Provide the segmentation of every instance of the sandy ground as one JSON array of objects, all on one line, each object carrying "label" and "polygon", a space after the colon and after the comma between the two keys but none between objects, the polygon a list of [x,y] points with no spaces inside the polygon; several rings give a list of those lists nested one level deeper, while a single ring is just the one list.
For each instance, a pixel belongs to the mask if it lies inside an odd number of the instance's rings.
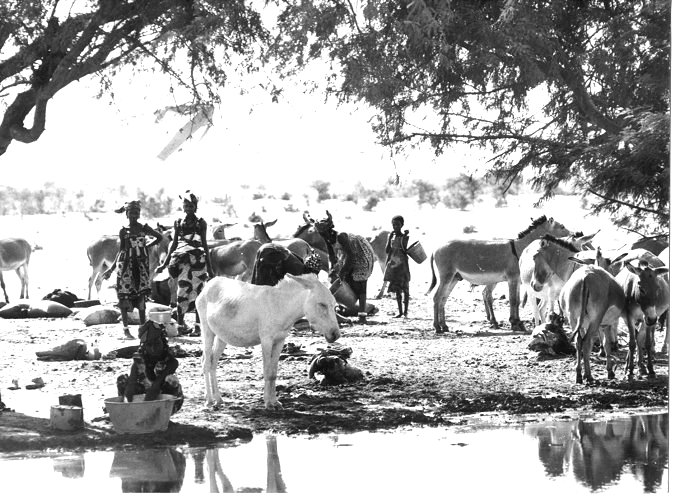
[{"label": "sandy ground", "polygon": [[[446,305],[449,333],[434,334],[431,296],[424,296],[431,279],[428,262],[412,266],[410,318],[397,319],[394,298],[368,299],[380,309],[365,325],[344,326],[339,344],[354,349],[349,364],[364,371],[364,381],[327,388],[308,378],[308,358],[327,345],[324,339],[307,329],[296,331],[286,340],[299,347],[299,355],[284,357],[279,366],[276,394],[285,409],[275,412],[264,410],[262,396],[262,366],[260,349],[227,348],[218,366],[218,379],[225,403],[219,410],[205,409],[200,338],[176,337],[170,343],[183,351],[178,372],[186,398],[182,409],[172,417],[168,432],[143,436],[116,435],[104,410],[104,398],[116,396],[115,377],[129,371],[130,359],[88,361],[42,362],[34,354],[78,337],[106,352],[137,343],[123,338],[121,324],[87,327],[77,318],[0,320],[0,394],[3,403],[14,411],[0,411],[0,450],[114,446],[126,443],[208,443],[270,430],[281,433],[316,433],[397,428],[402,425],[447,425],[483,420],[539,420],[554,414],[570,415],[620,412],[668,406],[669,370],[667,355],[656,355],[656,380],[636,379],[630,383],[619,368],[616,380],[605,380],[604,360],[594,356],[592,363],[596,386],[576,385],[574,357],[543,358],[527,348],[531,336],[510,332],[505,283],[495,288],[495,310],[501,329],[490,329],[483,312],[482,287],[470,288],[466,282],[459,282]],[[352,204],[330,205],[337,227],[365,234],[386,225],[393,211],[406,213],[406,225],[429,252],[445,237],[513,237],[543,212],[571,228],[591,233],[602,227],[598,240],[604,248],[617,248],[617,235],[605,221],[586,217],[576,200],[555,199],[550,206],[534,211],[526,200],[522,206],[469,212],[422,208],[416,211],[414,200],[407,205],[382,203],[381,213],[360,212]],[[3,216],[4,234],[25,236],[36,248],[31,259],[30,297],[39,299],[55,288],[67,289],[86,299],[89,272],[85,251],[88,244],[102,234],[116,233],[124,221],[118,214],[58,214],[41,216]],[[64,394],[82,394],[85,429],[74,433],[53,432],[48,426],[50,407]],[[280,215],[273,238],[289,234],[302,222],[299,212]],[[18,300],[18,280],[13,273],[4,273],[10,300]],[[376,269],[369,283],[369,297],[375,297],[383,274]],[[107,281],[99,297],[103,303],[115,303],[115,292]],[[42,377],[46,386],[31,391],[25,388],[36,377]],[[527,308],[521,308],[521,318],[532,329],[532,314]],[[626,357],[626,337],[622,337],[618,357]],[[476,234],[462,235],[463,227],[475,226]],[[8,390],[15,378],[22,389]],[[659,347],[666,332],[659,331],[656,340]],[[240,224],[240,237],[251,229]],[[315,217],[323,216],[318,208],[311,210]]]},{"label": "sandy ground", "polygon": [[[78,319],[0,320],[0,392],[3,402],[15,412],[0,412],[0,451],[60,447],[100,447],[147,440],[153,443],[202,443],[247,436],[267,429],[282,433],[315,433],[387,429],[409,424],[448,425],[486,418],[499,421],[518,419],[535,420],[559,413],[568,415],[621,412],[668,405],[668,359],[657,354],[656,380],[639,379],[630,383],[619,369],[617,380],[605,380],[604,360],[593,356],[593,373],[599,383],[592,386],[575,384],[574,357],[543,357],[527,349],[530,335],[512,333],[504,322],[508,314],[508,300],[497,297],[495,310],[503,328],[493,331],[484,320],[481,292],[459,283],[455,299],[448,301],[449,334],[434,334],[431,323],[432,301],[423,295],[423,283],[414,286],[409,319],[394,318],[396,303],[391,297],[370,301],[379,307],[379,313],[370,317],[367,325],[344,326],[340,345],[352,347],[351,365],[365,372],[364,381],[340,386],[325,387],[308,378],[308,357],[328,345],[323,338],[308,330],[295,331],[287,340],[300,348],[300,354],[280,360],[277,393],[284,410],[264,411],[262,396],[262,365],[260,349],[227,348],[218,366],[218,377],[225,404],[219,410],[205,409],[200,361],[201,339],[181,336],[170,340],[187,354],[179,359],[179,375],[186,398],[182,409],[172,417],[168,431],[143,437],[116,435],[104,411],[104,399],[116,395],[115,378],[128,370],[131,360],[121,359],[91,361],[38,362],[34,353],[77,337],[99,346],[104,353],[136,342],[123,339],[121,325],[86,326]],[[72,433],[49,430],[49,410],[63,394],[82,394],[86,429]],[[42,389],[29,390],[24,387],[39,375],[46,384]],[[13,379],[19,380],[20,390],[7,390]],[[625,337],[618,355],[626,356]],[[657,332],[657,345],[662,343],[664,332]],[[525,320],[532,316],[523,311]]]}]

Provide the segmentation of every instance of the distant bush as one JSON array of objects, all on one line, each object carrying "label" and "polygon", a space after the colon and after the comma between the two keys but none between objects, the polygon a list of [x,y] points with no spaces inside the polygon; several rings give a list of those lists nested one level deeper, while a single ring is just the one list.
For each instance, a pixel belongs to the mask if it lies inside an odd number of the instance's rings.
[{"label": "distant bush", "polygon": [[427,181],[418,179],[413,182],[414,189],[417,193],[417,203],[420,205],[427,203],[434,207],[440,202],[440,197],[437,186]]},{"label": "distant bush", "polygon": [[363,208],[364,210],[368,211],[372,211],[373,208],[378,204],[380,200],[375,194],[369,196]]},{"label": "distant bush", "polygon": [[285,201],[289,201],[291,198],[292,197],[290,193],[286,192],[281,195],[280,199]]},{"label": "distant bush", "polygon": [[445,189],[446,194],[443,198],[443,204],[449,208],[458,208],[464,211],[468,205],[474,204],[482,190],[482,184],[470,175],[463,174],[456,178],[451,178],[446,181]]},{"label": "distant bush", "polygon": [[154,196],[148,195],[142,190],[137,190],[137,199],[141,202],[142,212],[143,216],[149,218],[160,218],[172,213],[174,198],[166,195],[162,187]]},{"label": "distant bush", "polygon": [[471,225],[469,226],[465,226],[463,229],[463,233],[466,234],[476,233],[477,232],[475,226]]},{"label": "distant bush", "polygon": [[299,209],[295,207],[292,203],[290,203],[284,207],[284,210],[287,212],[293,212],[291,213],[299,212]]},{"label": "distant bush", "polygon": [[317,191],[317,201],[320,202],[331,198],[329,191],[330,186],[330,182],[318,180],[315,180],[310,186]]},{"label": "distant bush", "polygon": [[258,200],[264,198],[264,195],[256,192],[256,193],[253,194],[252,197],[253,200]]},{"label": "distant bush", "polygon": [[227,196],[223,197],[217,197],[212,199],[211,203],[215,205],[219,205],[222,209],[224,214],[228,217],[238,217],[237,213],[231,198],[228,194]]}]

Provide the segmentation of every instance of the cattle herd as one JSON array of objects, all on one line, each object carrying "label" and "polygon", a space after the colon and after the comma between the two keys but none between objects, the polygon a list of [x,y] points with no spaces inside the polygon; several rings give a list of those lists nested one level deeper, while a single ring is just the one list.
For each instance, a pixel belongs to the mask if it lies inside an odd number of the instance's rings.
[{"label": "cattle herd", "polygon": [[[433,250],[430,260],[431,285],[427,294],[433,292],[433,327],[437,333],[447,332],[445,305],[455,285],[463,279],[472,285],[482,285],[486,319],[494,328],[498,325],[492,305],[492,291],[499,282],[508,282],[509,320],[513,331],[524,331],[519,309],[521,303],[528,303],[537,326],[550,314],[561,314],[567,321],[577,353],[576,382],[592,382],[589,355],[597,338],[603,344],[608,378],[614,378],[613,354],[621,321],[626,326],[629,338],[625,372],[632,379],[636,349],[640,374],[653,378],[654,332],[660,320],[668,332],[661,351],[667,353],[669,338],[669,317],[668,238],[647,238],[621,249],[593,249],[592,236],[575,233],[553,219],[541,216],[511,240],[481,240],[453,239]],[[261,344],[263,353],[264,399],[266,408],[278,407],[274,387],[278,361],[285,339],[294,323],[303,317],[331,343],[341,335],[335,313],[337,301],[314,274],[290,273],[273,287],[251,285],[251,277],[262,246],[272,244],[284,247],[302,260],[309,254],[319,255],[322,270],[330,271],[335,250],[320,234],[319,226],[328,220],[317,221],[304,214],[304,222],[290,239],[272,241],[266,230],[276,222],[256,223],[251,239],[224,239],[224,226],[215,227],[209,246],[215,277],[209,281],[195,303],[202,323],[203,362],[207,404],[217,404],[221,401],[215,374],[215,365],[226,345],[247,346]],[[0,239],[0,283],[9,302],[1,272],[15,270],[21,281],[21,299],[28,299],[28,269],[31,253],[31,246],[21,238]],[[119,249],[117,237],[101,237],[86,249],[92,271],[89,281],[89,300],[93,285],[100,292],[103,274],[112,264]],[[150,270],[165,259],[172,230],[158,226],[165,238],[150,251]],[[388,231],[382,231],[368,240],[383,271],[386,264],[385,246]],[[169,303],[166,293],[159,301]],[[153,276],[154,281],[162,281],[163,276]],[[378,299],[384,292],[384,286],[379,290]],[[331,226],[333,217],[327,212]]]}]

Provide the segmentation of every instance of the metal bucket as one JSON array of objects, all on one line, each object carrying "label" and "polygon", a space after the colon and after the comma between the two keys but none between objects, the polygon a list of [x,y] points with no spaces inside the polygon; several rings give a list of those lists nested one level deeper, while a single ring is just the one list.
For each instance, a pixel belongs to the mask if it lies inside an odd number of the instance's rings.
[{"label": "metal bucket", "polygon": [[349,308],[356,308],[357,298],[353,291],[349,285],[338,278],[337,280],[333,282],[330,288],[331,293],[333,294],[337,302]]},{"label": "metal bucket", "polygon": [[424,249],[419,241],[417,241],[408,248],[406,252],[416,263],[420,264],[426,260],[427,256]]}]

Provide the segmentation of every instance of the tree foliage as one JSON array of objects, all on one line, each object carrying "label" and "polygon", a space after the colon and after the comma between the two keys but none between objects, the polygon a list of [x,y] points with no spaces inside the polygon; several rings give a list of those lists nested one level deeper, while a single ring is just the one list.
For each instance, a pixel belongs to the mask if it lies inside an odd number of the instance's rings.
[{"label": "tree foliage", "polygon": [[193,115],[219,99],[217,89],[228,80],[228,70],[237,62],[243,71],[255,71],[257,42],[266,40],[267,36],[258,12],[251,8],[245,0],[69,0],[3,0],[0,4],[0,104],[3,116],[0,125],[0,156],[4,153],[13,141],[35,142],[44,130],[49,100],[73,81],[95,74],[101,78],[102,90],[106,90],[110,76],[123,67],[161,72],[172,77],[171,90],[184,89],[187,101],[176,110]]},{"label": "tree foliage", "polygon": [[[506,186],[525,173],[534,173],[533,186],[549,197],[561,183],[573,183],[580,192],[595,195],[594,211],[609,211],[616,220],[638,230],[666,229],[669,218],[670,43],[670,2],[666,0],[625,1],[617,0],[368,0],[358,3],[349,0],[289,1],[280,19],[275,53],[288,72],[317,58],[329,57],[333,70],[327,75],[326,88],[341,99],[365,102],[377,109],[374,127],[382,143],[397,148],[428,144],[440,153],[458,142],[492,150],[491,173]],[[531,105],[537,94],[544,97],[542,106]]]}]

